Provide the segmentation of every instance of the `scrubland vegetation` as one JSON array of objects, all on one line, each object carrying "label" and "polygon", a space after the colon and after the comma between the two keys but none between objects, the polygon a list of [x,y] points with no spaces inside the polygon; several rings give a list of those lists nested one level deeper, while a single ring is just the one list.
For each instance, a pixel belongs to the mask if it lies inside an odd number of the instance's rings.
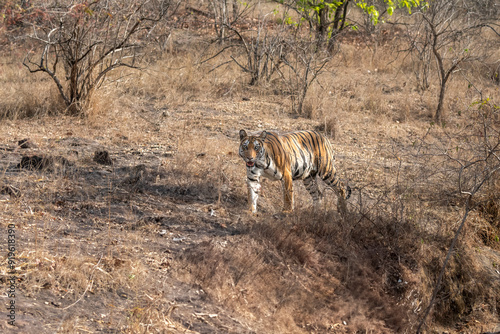
[{"label": "scrubland vegetation", "polygon": [[[16,322],[12,328],[7,317],[0,319],[0,332],[79,333],[89,332],[166,333],[481,333],[500,331],[500,85],[499,1],[429,1],[429,6],[409,0],[410,10],[382,1],[368,1],[364,10],[351,2],[314,2],[330,6],[312,9],[297,1],[130,1],[86,2],[48,1],[8,1],[0,3],[0,178],[1,234],[0,281],[3,287],[15,275]],[[238,156],[238,133],[241,128],[255,134],[265,129],[281,132],[310,129],[326,134],[334,145],[337,168],[353,190],[346,217],[338,215],[334,192],[324,188],[325,206],[316,212],[305,188],[297,181],[294,213],[282,214],[282,190],[279,183],[264,182],[257,216],[248,212],[244,164]],[[8,268],[7,229],[15,224],[15,271]],[[11,300],[2,293],[2,308]]]}]

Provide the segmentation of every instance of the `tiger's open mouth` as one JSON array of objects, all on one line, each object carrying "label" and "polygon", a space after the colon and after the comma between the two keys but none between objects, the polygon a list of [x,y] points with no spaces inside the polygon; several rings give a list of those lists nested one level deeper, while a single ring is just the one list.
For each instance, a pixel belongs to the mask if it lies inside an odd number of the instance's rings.
[{"label": "tiger's open mouth", "polygon": [[246,164],[247,167],[252,167],[256,164],[255,163],[251,161],[247,161]]}]

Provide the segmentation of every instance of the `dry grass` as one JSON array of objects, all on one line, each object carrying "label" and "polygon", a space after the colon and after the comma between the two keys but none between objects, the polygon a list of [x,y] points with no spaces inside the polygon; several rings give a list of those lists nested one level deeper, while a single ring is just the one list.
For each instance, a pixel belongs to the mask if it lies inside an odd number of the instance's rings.
[{"label": "dry grass", "polygon": [[34,117],[58,114],[64,110],[64,104],[58,96],[58,92],[56,86],[52,84],[51,80],[39,73],[30,75],[20,61],[25,57],[24,48],[8,47],[2,46],[5,48],[0,61],[0,82],[2,89],[0,92],[0,98],[2,102],[0,106],[0,119],[20,119],[28,117]]},{"label": "dry grass", "polygon": [[[19,190],[17,198],[2,191],[2,228],[15,221],[17,231],[19,308],[37,316],[18,319],[27,332],[42,325],[49,332],[71,333],[110,330],[132,333],[176,332],[343,333],[412,333],[429,299],[447,249],[462,213],[464,199],[457,194],[455,166],[431,150],[458,143],[467,124],[465,114],[479,94],[458,78],[449,83],[445,129],[430,125],[438,87],[432,85],[428,92],[417,92],[411,68],[398,58],[394,63],[391,41],[375,50],[356,40],[349,41],[308,93],[304,116],[290,115],[290,97],[276,92],[278,85],[247,87],[249,79],[233,62],[220,67],[218,58],[200,65],[202,47],[199,38],[188,44],[189,33],[181,29],[173,34],[171,49],[160,58],[150,60],[146,71],[115,73],[89,104],[87,118],[49,116],[61,110],[56,92],[45,78],[29,75],[9,56],[0,65],[1,162],[0,189],[7,185]],[[245,172],[237,152],[237,132],[242,128],[255,132],[265,129],[283,132],[301,129],[318,129],[333,140],[340,173],[354,190],[347,218],[342,219],[334,208],[335,194],[325,188],[326,206],[319,212],[312,211],[311,199],[300,182],[296,182],[297,210],[288,216],[281,215],[282,190],[279,183],[265,182],[257,216],[247,214]],[[446,274],[427,329],[430,334],[440,330],[460,332],[494,331],[497,325],[499,252],[499,182],[494,178],[479,196]],[[52,171],[27,171],[15,167],[22,155],[66,156],[71,165]],[[108,150],[114,165],[101,166],[92,159],[96,150]],[[485,96],[492,96],[499,89],[484,79],[480,88]],[[28,137],[37,147],[18,149],[17,141]],[[2,256],[0,281],[6,281],[6,256]],[[8,87],[15,82],[17,90]]]}]

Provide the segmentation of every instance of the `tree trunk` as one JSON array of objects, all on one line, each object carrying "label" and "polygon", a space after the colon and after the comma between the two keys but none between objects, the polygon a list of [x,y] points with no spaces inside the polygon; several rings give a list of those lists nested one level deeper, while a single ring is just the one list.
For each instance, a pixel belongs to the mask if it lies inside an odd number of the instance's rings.
[{"label": "tree trunk", "polygon": [[350,0],[347,0],[341,4],[336,10],[333,22],[333,29],[336,33],[337,32],[343,29],[345,25],[345,18],[349,1]]},{"label": "tree trunk", "polygon": [[328,42],[328,51],[331,53],[333,50],[335,43],[335,37],[338,33],[344,29],[345,25],[345,18],[347,14],[347,10],[349,2],[349,0],[344,1],[339,7],[337,7],[332,24],[332,36]]},{"label": "tree trunk", "polygon": [[326,44],[328,39],[328,31],[329,23],[328,16],[329,8],[330,7],[326,6],[322,8],[321,8],[318,14],[318,26],[316,35],[317,43],[317,49],[321,49],[322,48],[327,45]]},{"label": "tree trunk", "polygon": [[438,103],[436,111],[434,118],[436,123],[437,123],[441,122],[442,118],[442,113],[444,101],[445,92],[446,88],[446,81],[443,80],[441,83],[439,96]]}]

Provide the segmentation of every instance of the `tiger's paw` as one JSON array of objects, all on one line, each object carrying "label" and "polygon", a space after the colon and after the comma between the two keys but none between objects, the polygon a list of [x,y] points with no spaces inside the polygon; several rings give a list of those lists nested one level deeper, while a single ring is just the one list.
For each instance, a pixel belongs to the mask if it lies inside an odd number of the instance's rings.
[{"label": "tiger's paw", "polygon": [[248,214],[255,217],[260,216],[260,214],[257,210],[249,209],[248,211],[247,209]]}]

